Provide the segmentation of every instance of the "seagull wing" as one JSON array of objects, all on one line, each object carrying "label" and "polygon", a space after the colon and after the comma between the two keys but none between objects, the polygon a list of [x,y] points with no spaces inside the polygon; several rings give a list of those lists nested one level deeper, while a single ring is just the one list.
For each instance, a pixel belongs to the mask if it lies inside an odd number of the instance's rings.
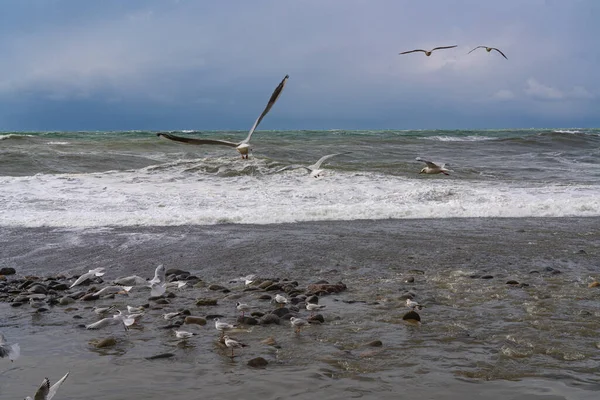
[{"label": "seagull wing", "polygon": [[46,400],[51,400],[54,396],[59,388],[69,375],[68,371],[62,378],[49,388],[49,391],[47,395]]},{"label": "seagull wing", "polygon": [[417,52],[422,52],[426,53],[426,51],[421,49],[414,49],[416,50],[407,51],[399,53],[401,55],[403,54],[407,54]]},{"label": "seagull wing", "polygon": [[105,318],[92,324],[86,325],[86,329],[91,330],[96,329],[100,329],[110,325],[112,325],[117,321],[116,319],[111,317],[112,318]]},{"label": "seagull wing", "polygon": [[507,58],[504,53],[500,50],[496,48],[491,48],[494,50],[498,52],[506,59],[507,59]]},{"label": "seagull wing", "polygon": [[416,159],[417,161],[421,161],[427,164],[427,166],[428,166],[432,168],[438,168],[440,167],[436,164],[434,162],[423,159],[421,157],[417,157]]},{"label": "seagull wing", "polygon": [[48,398],[50,387],[50,383],[48,378],[45,378],[42,383],[41,385],[36,392],[34,396],[34,400],[49,400],[49,396]]},{"label": "seagull wing", "polygon": [[94,274],[89,272],[80,276],[70,287],[71,288],[78,285],[82,283],[93,276]]},{"label": "seagull wing", "polygon": [[0,346],[7,343],[5,336],[1,333],[0,334]]},{"label": "seagull wing", "polygon": [[151,289],[151,297],[156,297],[160,296],[164,294],[166,290],[166,284],[164,283],[156,284],[158,283],[154,283],[149,285]]},{"label": "seagull wing", "polygon": [[265,108],[261,114],[257,119],[252,127],[249,132],[247,137],[241,143],[249,143],[251,136],[262,120],[267,114],[275,103],[279,97],[289,77],[287,74],[276,88],[272,94]]},{"label": "seagull wing", "polygon": [[165,133],[157,133],[157,136],[166,138],[172,140],[190,144],[199,145],[222,145],[232,147],[236,147],[241,143],[236,143],[228,141],[223,140],[207,139],[200,139],[184,137],[174,135]]},{"label": "seagull wing", "polygon": [[344,152],[342,153],[338,153],[326,155],[322,157],[314,164],[308,167],[311,169],[319,169],[323,162],[335,156],[339,155],[348,154],[352,152]]},{"label": "seagull wing", "polygon": [[154,283],[159,283],[166,282],[166,269],[163,264],[161,264],[155,269],[155,273],[154,278],[149,282]]},{"label": "seagull wing", "polygon": [[432,52],[436,50],[444,49],[448,49],[457,47],[457,45],[451,45],[453,46],[448,46],[436,47],[431,50]]},{"label": "seagull wing", "polygon": [[468,52],[467,54],[469,54],[475,50],[481,48],[486,48],[486,46],[478,46]]}]

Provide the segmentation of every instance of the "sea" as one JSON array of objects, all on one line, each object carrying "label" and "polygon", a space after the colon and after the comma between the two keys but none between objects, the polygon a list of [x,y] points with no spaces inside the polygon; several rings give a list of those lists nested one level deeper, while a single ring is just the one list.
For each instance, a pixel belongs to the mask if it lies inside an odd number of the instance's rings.
[{"label": "sea", "polygon": [[[54,399],[150,400],[179,399],[310,400],[381,399],[596,400],[600,387],[600,128],[491,130],[255,131],[249,160],[245,160],[231,147],[190,145],[161,138],[151,131],[87,132],[0,132],[0,268],[14,268],[17,273],[0,277],[0,330],[9,344],[19,343],[22,355],[14,362],[0,357],[0,399],[32,397],[46,376],[52,384],[70,372]],[[270,325],[240,323],[236,302],[248,303],[257,317],[280,308],[270,300],[277,292],[244,285],[247,275],[281,284],[301,294],[314,282],[343,283],[347,290],[319,297],[323,322],[315,322],[296,333],[286,318]],[[92,301],[68,300],[78,291],[95,292],[120,277],[135,274],[150,280],[157,265],[189,272],[196,280],[158,300],[143,286]],[[95,307],[144,307],[144,317],[127,331],[115,324],[96,331],[84,328],[102,318],[91,310]],[[228,334],[248,346],[231,351],[220,342],[214,317],[239,326]],[[173,131],[174,135],[240,141],[248,134],[239,131]],[[206,320],[206,325],[175,325],[162,314],[181,311]],[[68,289],[78,276],[94,268],[104,268],[106,274],[90,283]],[[419,174],[425,165],[419,158],[446,165],[450,175]],[[44,312],[25,301],[33,287],[46,292]],[[323,162],[323,175],[314,179],[304,168],[328,154],[339,154]],[[421,304],[419,319],[407,319],[407,297]],[[311,317],[301,301],[290,313],[302,318]],[[174,328],[196,333],[191,339],[177,340]],[[258,368],[247,363],[261,356],[268,364]],[[99,348],[94,344],[103,339],[115,340],[111,346]]]},{"label": "sea", "polygon": [[[208,225],[226,223],[253,224],[370,219],[479,217],[555,217],[600,215],[600,129],[514,129],[496,130],[259,131],[253,135],[251,159],[243,161],[234,148],[219,146],[195,146],[158,138],[155,132],[138,131],[90,132],[5,132],[0,134],[0,225],[28,227],[51,226],[55,227]],[[182,136],[242,141],[246,132],[214,132],[180,131],[171,133]],[[324,155],[345,152],[324,162],[325,174],[319,178],[311,178],[305,169],[278,170],[291,165],[311,165]],[[444,164],[452,171],[449,176],[418,174],[424,164],[417,157]]]}]

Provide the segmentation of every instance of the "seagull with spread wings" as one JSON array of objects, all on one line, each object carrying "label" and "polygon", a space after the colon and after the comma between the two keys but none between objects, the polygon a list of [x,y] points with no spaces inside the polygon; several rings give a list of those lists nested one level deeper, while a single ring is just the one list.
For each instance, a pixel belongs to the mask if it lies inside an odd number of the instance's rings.
[{"label": "seagull with spread wings", "polygon": [[217,145],[222,145],[231,147],[235,147],[237,151],[241,154],[242,159],[248,159],[248,154],[251,149],[250,144],[250,140],[255,130],[259,125],[262,120],[267,114],[273,106],[279,97],[290,75],[286,75],[274,91],[269,100],[267,105],[255,122],[245,139],[240,142],[233,142],[224,140],[208,139],[198,139],[178,136],[166,133],[157,133],[157,136],[166,138],[175,141],[198,145],[208,144]]},{"label": "seagull with spread wings", "polygon": [[28,396],[24,400],[50,400],[54,397],[56,393],[59,388],[69,375],[68,371],[61,379],[54,384],[55,385],[50,386],[50,382],[48,378],[45,378],[35,394],[33,399]]},{"label": "seagull with spread wings", "polygon": [[458,46],[456,45],[452,45],[454,46],[448,46],[436,47],[428,51],[427,50],[417,49],[403,52],[399,53],[400,55],[412,53],[417,52],[421,52],[425,53],[426,56],[431,56],[432,52],[436,50],[447,49],[454,48]]},{"label": "seagull with spread wings", "polygon": [[281,172],[285,170],[292,169],[304,168],[309,172],[311,177],[318,178],[323,175],[324,169],[320,169],[323,162],[335,156],[348,154],[352,152],[344,152],[342,153],[338,153],[326,155],[322,157],[315,163],[309,166],[298,165],[294,165],[286,166],[274,172],[276,173]]},{"label": "seagull with spread wings", "polygon": [[494,50],[501,54],[506,60],[507,58],[503,52],[497,48],[484,46],[478,46],[476,47],[467,53],[468,54],[469,54],[475,50],[480,48],[484,48],[488,53]]},{"label": "seagull with spread wings", "polygon": [[437,174],[441,173],[445,175],[451,175],[447,172],[452,172],[452,171],[445,168],[445,164],[443,164],[439,165],[431,161],[426,160],[421,158],[422,157],[417,157],[416,160],[419,161],[425,162],[427,166],[422,169],[421,169],[420,173],[431,174]]}]

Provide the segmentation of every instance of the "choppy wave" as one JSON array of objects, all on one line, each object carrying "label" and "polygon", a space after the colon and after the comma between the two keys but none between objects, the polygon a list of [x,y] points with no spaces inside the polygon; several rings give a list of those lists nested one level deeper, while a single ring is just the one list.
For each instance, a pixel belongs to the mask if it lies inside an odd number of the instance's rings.
[{"label": "choppy wave", "polygon": [[420,138],[426,140],[432,140],[446,142],[469,142],[482,141],[495,140],[499,140],[499,137],[479,136],[472,135],[468,136],[450,136],[445,135],[441,136],[430,136]]}]

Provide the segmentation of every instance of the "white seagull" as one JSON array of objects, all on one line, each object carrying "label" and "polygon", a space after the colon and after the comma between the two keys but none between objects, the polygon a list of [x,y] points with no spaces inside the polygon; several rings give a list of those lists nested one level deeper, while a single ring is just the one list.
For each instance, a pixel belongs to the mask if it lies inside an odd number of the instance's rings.
[{"label": "white seagull", "polygon": [[182,314],[181,312],[173,312],[169,313],[163,314],[163,318],[166,320],[170,320]]},{"label": "white seagull", "polygon": [[226,335],[224,335],[223,338],[226,346],[231,349],[232,353],[231,354],[232,359],[234,356],[234,348],[238,348],[247,347],[247,345],[239,341],[233,339]]},{"label": "white seagull", "polygon": [[221,335],[224,335],[224,332],[228,330],[230,330],[236,328],[236,326],[225,322],[221,322],[218,317],[214,319],[215,323],[215,328],[221,332]]},{"label": "white seagull", "polygon": [[253,307],[249,305],[244,303],[236,302],[236,308],[237,310],[242,312],[242,316],[243,318],[246,311],[250,311]]},{"label": "white seagull", "polygon": [[468,54],[469,54],[475,50],[481,48],[485,48],[488,53],[492,51],[493,50],[497,51],[500,55],[501,54],[506,60],[507,58],[504,53],[500,50],[496,48],[484,46],[478,46],[476,47],[467,53]]},{"label": "white seagull", "polygon": [[8,359],[12,362],[19,358],[20,354],[20,347],[18,343],[13,344],[9,344],[6,340],[4,335],[0,332],[0,358],[8,357]]},{"label": "white seagull", "polygon": [[113,315],[113,317],[104,318],[94,323],[85,326],[86,329],[91,330],[100,329],[112,325],[123,324],[125,330],[128,331],[129,327],[135,323],[135,319],[131,316],[126,316],[122,314],[120,310],[117,310],[118,314]]},{"label": "white seagull", "polygon": [[90,270],[86,273],[82,275],[70,286],[71,288],[80,284],[96,276],[99,277],[103,276],[105,274],[104,269],[105,268],[95,268],[97,269]]},{"label": "white seagull", "polygon": [[28,396],[24,400],[50,400],[54,397],[56,393],[59,388],[69,375],[68,371],[61,379],[54,384],[55,385],[50,386],[50,382],[48,378],[45,378],[35,394],[33,399]]},{"label": "white seagull", "polygon": [[251,149],[250,144],[250,140],[255,130],[259,125],[262,120],[270,110],[279,97],[290,75],[286,75],[274,91],[269,100],[267,105],[250,130],[246,138],[240,142],[232,142],[224,140],[206,139],[199,139],[175,136],[175,135],[164,133],[157,133],[157,136],[166,138],[174,141],[178,141],[191,144],[201,145],[205,144],[222,145],[233,147],[235,147],[242,157],[242,159],[248,159],[248,154]]},{"label": "white seagull", "polygon": [[311,311],[311,317],[314,313],[314,311],[317,311],[322,309],[326,307],[325,305],[321,305],[313,303],[306,303],[306,309],[309,311]]},{"label": "white seagull", "polygon": [[128,293],[132,288],[132,286],[119,286],[115,285],[113,286],[108,286],[101,289],[95,293],[94,292],[94,296],[101,296],[113,294],[128,294]]},{"label": "white seagull", "polygon": [[276,303],[278,303],[282,308],[283,306],[283,305],[288,303],[288,299],[284,296],[279,294],[276,294],[275,299]]},{"label": "white seagull", "polygon": [[155,274],[153,278],[148,282],[151,283],[165,283],[166,281],[166,269],[163,264],[160,264],[155,270]]},{"label": "white seagull", "polygon": [[[127,309],[130,314],[135,313],[140,313],[145,311],[144,307],[135,307],[127,305]],[[115,306],[110,306],[113,307]]]},{"label": "white seagull", "polygon": [[437,174],[441,173],[445,175],[451,175],[447,172],[453,172],[450,170],[445,168],[446,164],[443,164],[439,165],[431,161],[426,160],[421,158],[422,157],[417,157],[416,160],[424,162],[427,166],[422,169],[421,169],[420,173],[431,174]]},{"label": "white seagull", "polygon": [[185,339],[190,338],[195,335],[197,334],[195,333],[184,331],[179,331],[175,330],[174,332],[177,338],[181,339]]},{"label": "white seagull", "polygon": [[93,310],[96,314],[101,315],[106,313],[115,309],[115,306],[113,305],[106,307],[101,307],[97,306],[93,308]]},{"label": "white seagull", "polygon": [[410,299],[406,299],[406,305],[407,307],[412,309],[413,310],[418,309],[416,310],[420,310],[424,307],[417,302],[416,302]]},{"label": "white seagull", "polygon": [[291,317],[290,320],[291,326],[296,329],[295,330],[296,333],[299,333],[302,327],[307,325],[310,323],[309,322],[303,319],[294,317]]},{"label": "white seagull", "polygon": [[352,152],[344,152],[342,153],[337,153],[326,155],[322,157],[315,163],[309,166],[298,165],[294,165],[286,166],[274,172],[276,173],[281,172],[285,170],[292,169],[304,168],[309,172],[311,177],[318,178],[323,175],[324,169],[320,169],[323,162],[335,156],[348,154]]},{"label": "white seagull", "polygon": [[432,52],[436,50],[444,49],[448,49],[457,47],[457,45],[452,45],[454,46],[445,46],[433,48],[432,50],[427,50],[417,49],[409,51],[407,51],[399,53],[400,55],[412,53],[417,52],[421,52],[425,53],[426,56],[431,56]]}]

